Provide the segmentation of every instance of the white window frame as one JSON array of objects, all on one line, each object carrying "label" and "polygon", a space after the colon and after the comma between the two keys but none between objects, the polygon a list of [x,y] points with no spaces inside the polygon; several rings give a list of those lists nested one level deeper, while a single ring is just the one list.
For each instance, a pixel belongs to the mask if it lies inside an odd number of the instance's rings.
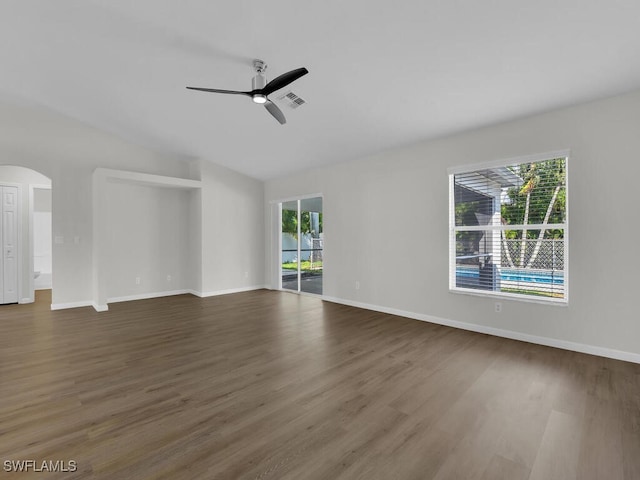
[{"label": "white window frame", "polygon": [[[570,150],[567,149],[519,157],[447,168],[449,183],[449,291],[453,293],[522,301],[527,302],[567,306],[569,302],[569,202],[569,170]],[[486,290],[481,290],[456,286],[456,232],[460,230],[469,231],[477,230],[481,231],[492,230],[498,231],[505,230],[513,230],[513,225],[506,225],[489,227],[485,225],[474,227],[455,227],[455,212],[454,175],[473,172],[479,170],[525,163],[539,162],[557,158],[565,158],[566,175],[565,180],[566,199],[565,208],[565,224],[527,224],[527,230],[546,229],[564,229],[564,298],[541,297],[532,295]]]}]

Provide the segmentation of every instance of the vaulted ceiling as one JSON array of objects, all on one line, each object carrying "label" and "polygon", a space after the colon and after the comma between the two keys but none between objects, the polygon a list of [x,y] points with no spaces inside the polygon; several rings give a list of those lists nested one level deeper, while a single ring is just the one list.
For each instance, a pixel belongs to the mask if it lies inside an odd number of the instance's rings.
[{"label": "vaulted ceiling", "polygon": [[[2,0],[0,17],[0,99],[45,107],[147,147],[181,159],[204,158],[262,180],[331,163],[340,162],[411,143],[640,88],[640,34],[640,3],[636,0],[405,0],[401,1],[329,0],[321,2],[234,0]],[[283,126],[247,97],[187,91],[186,85],[227,89],[250,90],[253,58],[266,60],[269,79],[300,66],[311,72],[291,85],[291,90],[308,102],[295,110],[279,103],[289,122]]]}]

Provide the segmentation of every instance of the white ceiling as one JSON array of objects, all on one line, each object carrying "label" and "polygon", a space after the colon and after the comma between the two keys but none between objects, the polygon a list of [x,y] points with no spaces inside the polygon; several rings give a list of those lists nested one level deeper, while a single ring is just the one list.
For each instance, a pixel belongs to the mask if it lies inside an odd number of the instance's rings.
[{"label": "white ceiling", "polygon": [[[182,158],[205,158],[262,180],[326,164],[341,162],[407,144],[559,107],[640,88],[640,1],[634,0],[404,0],[398,1],[332,0],[305,2],[288,0],[2,0],[0,15],[0,97],[44,106],[152,149]],[[187,91],[185,85],[249,91],[254,57],[268,62],[268,79],[303,65],[311,72],[294,83],[291,89],[309,103],[296,110],[280,105],[289,122],[283,126],[247,97]]]}]

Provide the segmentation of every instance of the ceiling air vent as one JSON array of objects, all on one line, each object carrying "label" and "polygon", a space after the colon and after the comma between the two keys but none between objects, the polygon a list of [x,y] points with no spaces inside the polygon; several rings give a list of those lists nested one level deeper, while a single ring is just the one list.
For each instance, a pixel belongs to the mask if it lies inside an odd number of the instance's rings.
[{"label": "ceiling air vent", "polygon": [[306,102],[305,100],[293,93],[293,92],[289,91],[283,95],[278,98],[288,105],[291,109],[295,109],[305,104]]}]

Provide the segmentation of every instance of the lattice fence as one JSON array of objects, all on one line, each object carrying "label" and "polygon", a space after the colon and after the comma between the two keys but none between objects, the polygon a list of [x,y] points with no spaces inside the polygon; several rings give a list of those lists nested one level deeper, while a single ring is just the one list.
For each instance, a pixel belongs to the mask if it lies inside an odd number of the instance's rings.
[{"label": "lattice fence", "polygon": [[[502,254],[501,263],[502,267],[523,267],[528,266],[534,269],[559,270],[564,270],[564,239],[544,239],[539,242],[534,239],[525,239],[524,264],[520,264],[521,256],[522,240],[502,240]],[[533,255],[536,255],[530,266],[529,263]]]}]

